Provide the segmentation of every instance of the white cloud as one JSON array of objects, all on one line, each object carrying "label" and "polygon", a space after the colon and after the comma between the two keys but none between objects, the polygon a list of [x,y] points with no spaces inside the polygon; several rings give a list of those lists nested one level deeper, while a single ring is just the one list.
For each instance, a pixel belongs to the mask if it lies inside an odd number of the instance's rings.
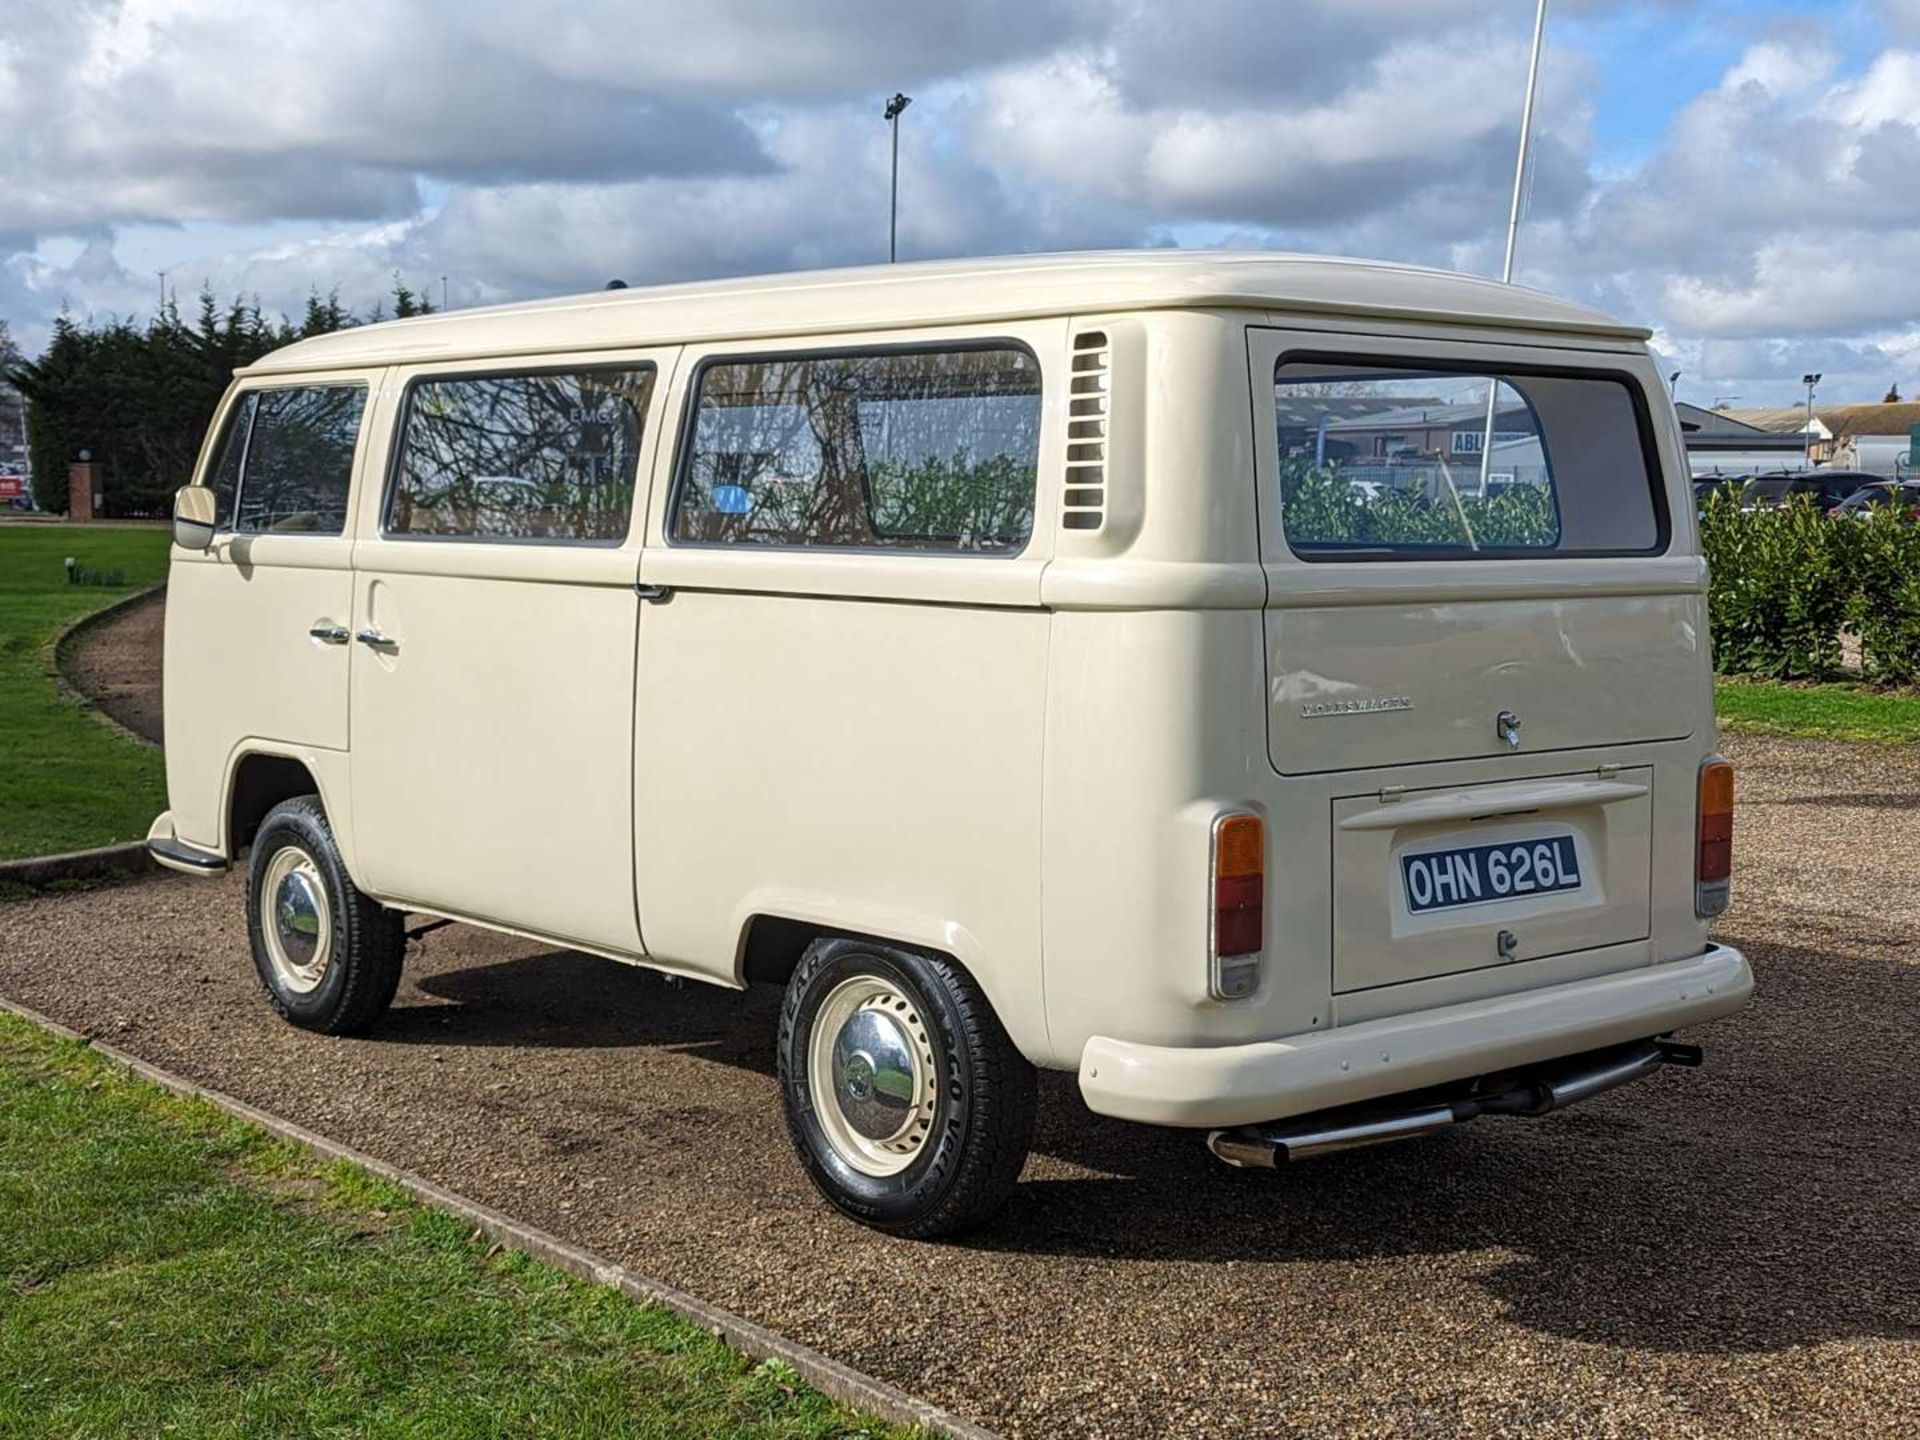
[{"label": "white cloud", "polygon": [[1891,30],[1904,39],[1920,41],[1920,0],[1879,0],[1878,7]]},{"label": "white cloud", "polygon": [[1920,101],[1920,51],[1887,48],[1857,71],[1846,70],[1830,37],[1799,24],[1732,56],[1722,77],[1679,111],[1655,152],[1625,175],[1596,182],[1576,215],[1531,226],[1525,242],[1529,279],[1653,323],[1700,383],[1764,398],[1807,370],[1825,371],[1828,393],[1876,400],[1894,377],[1920,392],[1911,333],[1920,314]]},{"label": "white cloud", "polygon": [[[591,287],[616,274],[635,283],[878,259],[884,245],[888,151],[878,105],[897,86],[916,96],[902,129],[902,251],[914,256],[1208,239],[1380,255],[1489,272],[1497,270],[1530,10],[1454,0],[984,0],[931,13],[893,0],[712,0],[695,7],[412,0],[10,0],[0,68],[0,311],[30,345],[58,306],[126,313],[151,305],[151,266],[292,311],[317,287],[364,307],[386,290],[393,270],[464,303]],[[1595,170],[1593,133],[1600,64],[1550,29],[1520,277],[1648,322],[1701,383],[1764,387],[1802,362],[1883,390],[1888,369],[1920,360],[1920,0],[1878,0],[1889,43],[1861,64],[1830,21],[1795,19],[1728,53],[1644,156]],[[1553,14],[1601,15],[1620,0],[1561,0]],[[1638,0],[1637,13],[1683,10],[1708,0]]]}]

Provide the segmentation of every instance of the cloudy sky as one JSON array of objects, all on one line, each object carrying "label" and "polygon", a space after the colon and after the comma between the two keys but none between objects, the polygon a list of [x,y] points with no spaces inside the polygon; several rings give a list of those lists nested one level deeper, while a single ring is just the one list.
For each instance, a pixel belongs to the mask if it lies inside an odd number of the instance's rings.
[{"label": "cloudy sky", "polygon": [[[294,313],[316,288],[364,309],[385,293],[394,272],[458,306],[580,289],[885,259],[888,96],[898,87],[915,97],[901,136],[903,258],[1110,246],[1223,245],[1349,253],[1497,273],[1533,5],[1530,0],[952,0],[935,8],[894,0],[303,0],[0,0],[0,314],[31,352],[56,314],[150,313],[165,269],[183,298],[204,284]],[[1826,399],[1878,399],[1892,381],[1920,396],[1920,0],[1769,4],[1738,0],[1553,0],[1518,278],[1652,325],[1688,400],[1791,401],[1804,370],[1824,370]]]}]

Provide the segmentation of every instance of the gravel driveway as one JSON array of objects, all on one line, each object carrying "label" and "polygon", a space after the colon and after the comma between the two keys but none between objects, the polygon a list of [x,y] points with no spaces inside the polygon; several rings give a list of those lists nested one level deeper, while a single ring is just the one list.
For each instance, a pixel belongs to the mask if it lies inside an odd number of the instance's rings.
[{"label": "gravel driveway", "polygon": [[1309,1435],[1716,1436],[1920,1436],[1920,1130],[1915,1037],[1920,1018],[1920,755],[1801,741],[1730,745],[1742,767],[1737,903],[1722,931],[1753,958],[1762,989],[1749,1011],[1694,1034],[1709,1046],[1706,1070],[1671,1073],[1543,1122],[1488,1120],[1437,1139],[1320,1160],[1277,1175],[1232,1172],[1194,1138],[1089,1116],[1068,1076],[1045,1077],[1036,1152],[1014,1200],[992,1228],[960,1244],[917,1244],[876,1237],[831,1215],[790,1160],[771,1073],[777,996],[680,985],[617,964],[456,926],[427,937],[387,1022],[359,1041],[322,1040],[276,1022],[260,997],[244,945],[241,881],[176,879],[0,906],[0,992],[689,1290],[1015,1436]]},{"label": "gravel driveway", "polygon": [[65,659],[64,671],[69,682],[92,699],[96,706],[124,726],[158,744],[163,740],[162,667],[165,597],[164,591],[136,602],[77,637]]}]

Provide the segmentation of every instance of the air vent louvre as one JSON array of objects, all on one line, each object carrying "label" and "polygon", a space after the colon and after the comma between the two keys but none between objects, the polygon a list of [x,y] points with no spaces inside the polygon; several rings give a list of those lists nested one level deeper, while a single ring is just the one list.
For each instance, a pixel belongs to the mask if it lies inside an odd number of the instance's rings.
[{"label": "air vent louvre", "polygon": [[1104,524],[1110,360],[1109,340],[1105,331],[1087,331],[1074,336],[1071,371],[1063,527],[1069,530],[1087,531],[1099,529]]}]

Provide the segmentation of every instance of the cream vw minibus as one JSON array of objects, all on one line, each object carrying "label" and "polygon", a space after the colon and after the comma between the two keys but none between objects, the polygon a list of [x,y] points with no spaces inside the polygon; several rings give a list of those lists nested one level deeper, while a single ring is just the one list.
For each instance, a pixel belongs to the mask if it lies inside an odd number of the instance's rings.
[{"label": "cream vw minibus", "polygon": [[882,1230],[926,1237],[979,1222],[1014,1184],[1029,1145],[1037,1066],[1071,1071],[1099,1114],[1202,1131],[1222,1159],[1255,1166],[1421,1133],[1490,1113],[1539,1115],[1700,1053],[1670,1034],[1741,1007],[1751,972],[1707,927],[1728,901],[1732,774],[1714,752],[1703,567],[1679,431],[1639,329],[1529,290],[1414,268],[1303,257],[1170,252],[1007,258],[629,290],[375,325],[296,343],[239,372],[177,509],[164,656],[170,805],[148,840],[160,863],[205,874],[249,858],[248,939],[270,1003],[292,1023],[335,1034],[372,1026],[395,994],[411,913],[481,925],[725,986],[784,985],[777,1072],[799,1159],[833,1205]]}]

